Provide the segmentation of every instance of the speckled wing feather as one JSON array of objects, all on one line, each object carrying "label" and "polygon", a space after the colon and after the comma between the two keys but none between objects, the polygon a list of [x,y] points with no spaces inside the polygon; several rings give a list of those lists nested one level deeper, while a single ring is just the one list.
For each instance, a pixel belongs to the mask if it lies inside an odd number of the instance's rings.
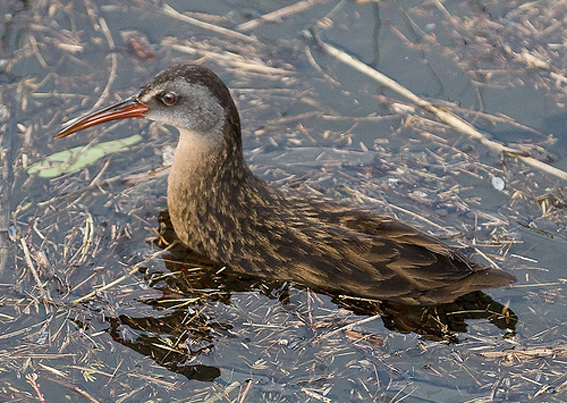
[{"label": "speckled wing feather", "polygon": [[[516,281],[514,276],[499,269],[489,267],[472,262],[446,244],[418,230],[395,219],[366,210],[355,210],[337,202],[302,199],[293,201],[311,218],[331,226],[345,229],[344,237],[350,238],[348,242],[351,246],[344,252],[346,260],[353,261],[357,267],[364,266],[359,262],[363,260],[381,274],[380,283],[371,290],[379,298],[378,294],[386,292],[381,298],[403,300],[412,303],[435,303],[448,302],[463,294],[487,288],[498,287],[510,284]],[[359,280],[366,284],[374,277],[371,273],[368,278]],[[363,285],[360,290],[367,289]],[[359,246],[353,248],[353,243]]]}]

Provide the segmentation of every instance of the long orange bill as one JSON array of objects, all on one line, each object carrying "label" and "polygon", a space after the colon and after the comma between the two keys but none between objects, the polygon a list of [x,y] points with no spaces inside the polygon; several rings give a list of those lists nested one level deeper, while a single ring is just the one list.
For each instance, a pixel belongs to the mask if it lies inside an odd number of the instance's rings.
[{"label": "long orange bill", "polygon": [[143,118],[145,113],[149,108],[138,100],[136,96],[124,100],[108,107],[71,121],[60,130],[54,137],[56,139],[62,138],[87,128],[103,123],[115,120],[127,118]]}]

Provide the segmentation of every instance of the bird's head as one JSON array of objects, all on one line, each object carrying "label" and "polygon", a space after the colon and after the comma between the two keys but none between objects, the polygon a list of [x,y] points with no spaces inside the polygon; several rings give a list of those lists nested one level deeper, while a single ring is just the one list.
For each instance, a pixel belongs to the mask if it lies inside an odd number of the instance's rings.
[{"label": "bird's head", "polygon": [[182,136],[194,136],[194,140],[199,140],[213,146],[226,141],[233,141],[240,145],[240,128],[238,112],[227,87],[217,75],[207,68],[197,65],[180,65],[169,67],[158,74],[135,95],[108,107],[71,121],[56,134],[55,138],[61,138],[95,125],[119,119],[144,117],[162,123],[177,127],[180,131]]}]

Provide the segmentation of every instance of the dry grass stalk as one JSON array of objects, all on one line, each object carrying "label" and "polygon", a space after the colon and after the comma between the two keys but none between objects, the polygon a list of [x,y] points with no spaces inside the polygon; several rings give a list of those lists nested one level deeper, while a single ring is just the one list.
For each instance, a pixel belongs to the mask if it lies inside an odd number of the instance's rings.
[{"label": "dry grass stalk", "polygon": [[494,151],[506,154],[519,159],[535,168],[557,177],[563,180],[567,180],[567,172],[549,165],[525,154],[525,152],[504,145],[489,139],[467,122],[461,118],[445,110],[439,108],[424,99],[419,97],[395,81],[350,55],[326,43],[321,42],[327,52],[334,57],[353,68],[371,77],[383,85],[387,87],[410,100],[422,108],[434,114],[441,120],[460,132],[469,136]]},{"label": "dry grass stalk", "polygon": [[108,26],[104,18],[100,17],[99,19],[99,23],[103,33],[107,41],[109,47],[111,51],[109,55],[111,62],[111,66],[107,83],[100,96],[90,109],[90,112],[100,108],[104,103],[108,97],[110,93],[110,89],[116,78],[117,74],[118,63],[117,54],[114,50],[115,50],[115,44],[112,35]]},{"label": "dry grass stalk", "polygon": [[245,403],[246,401],[246,399],[254,383],[252,380],[248,380],[247,382],[246,380],[246,386],[243,392],[238,396],[237,403]]},{"label": "dry grass stalk", "polygon": [[314,342],[319,342],[332,336],[343,331],[352,329],[352,328],[360,325],[380,318],[382,316],[378,314],[376,315],[370,316],[341,327],[332,331],[316,337],[313,341]]},{"label": "dry grass stalk", "polygon": [[303,388],[302,386],[301,391],[311,398],[316,399],[314,400],[320,401],[324,403],[332,403],[332,399],[329,398],[323,395],[318,391],[316,391],[312,389],[304,387]]},{"label": "dry grass stalk", "polygon": [[206,58],[214,61],[218,63],[224,63],[226,67],[237,69],[241,75],[243,71],[255,72],[271,76],[277,76],[294,74],[293,70],[268,66],[260,61],[250,59],[236,53],[224,50],[217,50],[206,44],[200,44],[195,42],[183,44],[179,44],[175,39],[167,38],[162,41],[161,45],[178,51],[183,53]]},{"label": "dry grass stalk", "polygon": [[325,72],[323,70],[316,61],[313,56],[309,47],[307,45],[305,48],[305,55],[312,66],[313,68],[327,80],[333,84],[338,86],[341,84],[340,83]]},{"label": "dry grass stalk", "polygon": [[163,14],[198,27],[204,29],[209,30],[218,34],[224,35],[230,38],[238,39],[254,43],[261,43],[255,38],[232,30],[199,20],[195,18],[184,15],[180,13],[164,2],[161,11],[162,9]]},{"label": "dry grass stalk", "polygon": [[51,312],[51,309],[49,303],[51,300],[49,293],[49,291],[45,289],[44,285],[35,267],[30,251],[24,238],[20,238],[20,244],[23,251],[27,267],[31,272],[41,296],[41,299],[45,307],[47,313]]},{"label": "dry grass stalk", "polygon": [[553,359],[562,358],[560,359],[567,358],[567,345],[559,345],[561,346],[549,347],[532,347],[521,350],[516,348],[514,349],[501,351],[483,352],[479,353],[486,358],[503,358],[510,362],[522,360],[530,360],[542,358],[549,358]]},{"label": "dry grass stalk", "polygon": [[288,6],[282,8],[269,13],[262,16],[241,24],[237,26],[237,30],[242,31],[249,31],[256,28],[266,22],[277,22],[284,18],[304,11],[312,7],[317,4],[326,1],[324,0],[304,0]]}]

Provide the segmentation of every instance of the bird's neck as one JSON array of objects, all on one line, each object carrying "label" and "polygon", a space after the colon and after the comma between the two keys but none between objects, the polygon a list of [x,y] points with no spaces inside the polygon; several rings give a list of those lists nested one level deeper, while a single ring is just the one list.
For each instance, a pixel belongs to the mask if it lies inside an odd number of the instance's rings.
[{"label": "bird's neck", "polygon": [[[197,136],[181,131],[168,181],[168,205],[171,221],[178,236],[182,242],[195,250],[212,258],[225,258],[230,247],[231,233],[236,237],[242,235],[246,232],[247,225],[255,211],[266,211],[270,205],[277,203],[277,198],[266,184],[251,173],[244,160],[240,142],[226,141],[223,147],[214,146],[205,139],[201,142]],[[239,128],[225,126],[224,130],[239,130]]]}]

